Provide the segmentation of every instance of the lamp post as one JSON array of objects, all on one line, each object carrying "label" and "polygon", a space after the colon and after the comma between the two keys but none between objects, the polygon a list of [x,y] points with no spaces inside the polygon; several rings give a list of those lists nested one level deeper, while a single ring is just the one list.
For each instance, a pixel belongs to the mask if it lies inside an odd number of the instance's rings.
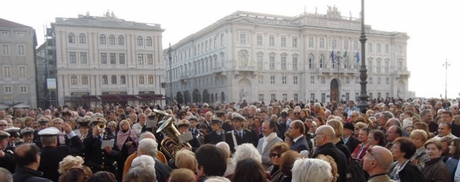
[{"label": "lamp post", "polygon": [[364,7],[364,0],[361,0],[361,34],[360,38],[361,46],[361,60],[360,75],[360,82],[361,90],[359,98],[360,98],[360,102],[358,105],[361,111],[366,111],[369,107],[369,105],[367,101],[368,97],[367,92],[367,76],[368,78],[366,65],[365,48],[365,44],[367,39],[365,33],[364,12],[365,14]]},{"label": "lamp post", "polygon": [[450,65],[451,64],[447,62],[447,58],[446,61],[443,65],[445,68],[446,69],[445,74],[445,98],[447,101],[447,70]]},{"label": "lamp post", "polygon": [[169,68],[170,66],[169,74],[170,88],[169,86],[170,94],[170,104],[172,107],[173,101],[173,96],[172,85],[173,87],[172,82],[172,50],[170,42],[169,44],[168,56],[169,58]]}]

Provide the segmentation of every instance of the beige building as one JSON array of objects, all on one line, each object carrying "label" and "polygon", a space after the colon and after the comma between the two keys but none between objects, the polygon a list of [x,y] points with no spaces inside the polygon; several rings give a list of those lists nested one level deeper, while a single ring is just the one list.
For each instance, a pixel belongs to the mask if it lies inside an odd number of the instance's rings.
[{"label": "beige building", "polygon": [[108,103],[131,104],[160,102],[165,89],[160,87],[164,79],[162,39],[163,28],[158,24],[139,23],[116,18],[112,11],[112,15],[108,13],[102,17],[86,15],[80,15],[76,18],[56,18],[56,22],[52,24],[56,45],[56,55],[57,85],[58,100],[60,105],[69,104],[88,106],[92,104],[103,104]]},{"label": "beige building", "polygon": [[23,107],[30,107],[37,108],[37,103],[35,67],[35,49],[37,42],[35,30],[31,27],[27,26],[0,18],[0,91],[0,102],[4,107],[8,106]]},{"label": "beige building", "polygon": [[[172,88],[174,97],[182,103],[223,101],[222,102],[262,101],[266,103],[272,100],[317,100],[321,102],[354,100],[358,99],[360,89],[359,80],[359,67],[361,58],[355,55],[360,52],[361,43],[359,41],[361,23],[360,19],[342,16],[336,7],[328,9],[327,14],[318,14],[304,13],[294,17],[239,11],[222,18],[213,24],[183,39],[176,44],[172,46],[173,53],[172,66],[166,65],[166,78],[171,74]],[[372,29],[370,25],[366,25],[367,43],[367,48],[366,56],[368,72],[368,93],[371,98],[406,97],[408,93],[408,79],[410,75],[406,65],[406,49],[408,37],[406,33],[396,32],[387,32]],[[168,85],[170,81],[168,77],[166,81]]]}]

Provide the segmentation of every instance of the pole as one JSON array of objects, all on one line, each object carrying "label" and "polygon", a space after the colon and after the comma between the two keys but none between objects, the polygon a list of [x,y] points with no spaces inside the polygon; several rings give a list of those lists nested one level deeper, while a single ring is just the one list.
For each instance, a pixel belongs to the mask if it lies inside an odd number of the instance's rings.
[{"label": "pole", "polygon": [[369,105],[367,101],[368,98],[367,93],[367,76],[368,78],[366,65],[365,48],[365,44],[367,39],[365,33],[365,17],[364,19],[365,11],[364,0],[361,0],[361,34],[360,38],[361,46],[361,60],[360,75],[360,81],[361,93],[359,97],[360,98],[360,102],[358,105],[361,111],[364,112],[368,110]]},{"label": "pole", "polygon": [[172,83],[172,52],[171,43],[169,43],[169,51],[168,49],[169,57],[169,65],[170,69],[169,73],[170,89],[169,87],[170,91],[170,103],[171,107],[173,103],[173,98]]},{"label": "pole", "polygon": [[446,61],[443,65],[443,67],[444,65],[446,70],[445,73],[445,98],[447,101],[447,72],[448,68],[450,65],[451,64],[447,62],[447,58]]}]

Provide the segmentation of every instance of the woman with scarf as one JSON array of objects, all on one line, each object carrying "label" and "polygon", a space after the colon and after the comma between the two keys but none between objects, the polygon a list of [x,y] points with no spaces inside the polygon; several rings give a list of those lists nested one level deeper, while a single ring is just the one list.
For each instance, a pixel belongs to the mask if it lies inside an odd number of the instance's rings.
[{"label": "woman with scarf", "polygon": [[270,150],[270,155],[271,161],[273,165],[268,168],[268,172],[270,175],[271,182],[277,182],[281,181],[284,175],[283,174],[280,169],[281,159],[281,155],[286,152],[290,150],[289,146],[285,143],[283,142],[279,142],[272,146],[272,147]]},{"label": "woman with scarf", "polygon": [[135,152],[137,149],[138,143],[138,139],[137,134],[133,131],[132,131],[128,120],[122,120],[119,124],[119,130],[117,134],[117,138],[116,143],[121,152],[120,162],[119,160],[118,162],[119,166],[118,173],[119,171],[119,176],[122,176],[123,169],[122,164],[124,164],[128,156]]},{"label": "woman with scarf", "polygon": [[389,177],[393,180],[403,182],[413,182],[411,181],[421,182],[425,181],[425,180],[419,169],[410,161],[411,156],[415,153],[416,147],[414,143],[411,139],[404,137],[400,137],[394,140],[394,144],[391,149],[392,154],[393,152],[393,158],[397,161],[393,163],[392,167],[389,171]]}]

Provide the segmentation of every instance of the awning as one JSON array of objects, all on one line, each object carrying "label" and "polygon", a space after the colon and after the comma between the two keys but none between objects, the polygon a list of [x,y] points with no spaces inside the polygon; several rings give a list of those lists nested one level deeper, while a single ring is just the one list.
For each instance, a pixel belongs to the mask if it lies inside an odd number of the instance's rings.
[{"label": "awning", "polygon": [[97,96],[93,95],[82,95],[81,98],[81,100],[86,101],[99,101],[100,100]]},{"label": "awning", "polygon": [[0,104],[0,109],[5,109],[9,108],[9,106],[4,104]]},{"label": "awning", "polygon": [[29,108],[30,106],[26,104],[21,104],[23,103],[15,105],[14,104],[13,108]]}]

